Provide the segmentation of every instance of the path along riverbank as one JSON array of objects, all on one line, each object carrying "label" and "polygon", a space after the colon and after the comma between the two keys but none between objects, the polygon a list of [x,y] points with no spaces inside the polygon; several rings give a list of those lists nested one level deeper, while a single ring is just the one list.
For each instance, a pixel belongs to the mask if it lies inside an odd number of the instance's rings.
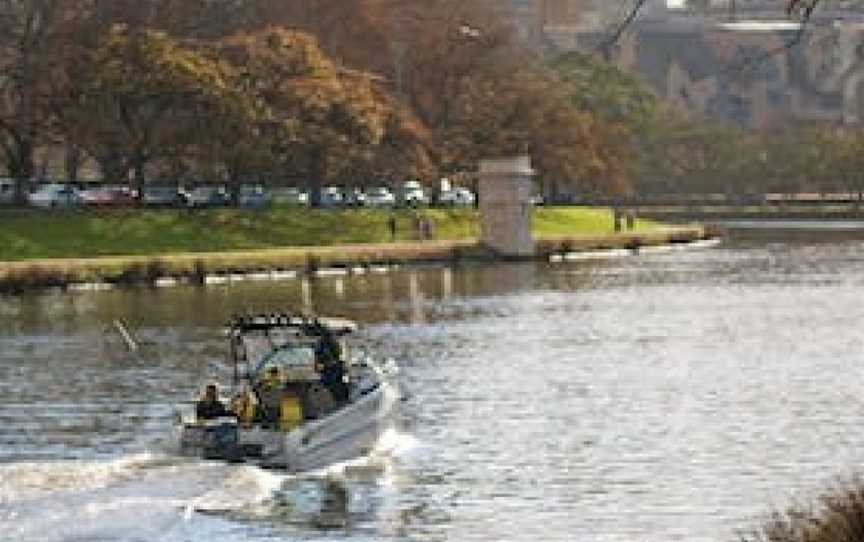
[{"label": "path along riverbank", "polygon": [[[0,293],[18,293],[32,289],[87,284],[110,285],[161,284],[180,281],[201,284],[244,275],[272,278],[302,274],[313,276],[329,269],[351,272],[374,266],[496,260],[499,256],[479,243],[479,215],[474,209],[434,209],[389,211],[380,209],[328,210],[278,208],[257,212],[222,209],[189,212],[183,211],[116,210],[96,212],[0,212]],[[668,226],[647,220],[636,220],[631,229],[614,233],[611,210],[602,208],[558,207],[535,209],[532,229],[537,242],[536,259],[572,252],[608,249],[637,249],[642,246],[693,241],[707,236],[700,226]]]}]

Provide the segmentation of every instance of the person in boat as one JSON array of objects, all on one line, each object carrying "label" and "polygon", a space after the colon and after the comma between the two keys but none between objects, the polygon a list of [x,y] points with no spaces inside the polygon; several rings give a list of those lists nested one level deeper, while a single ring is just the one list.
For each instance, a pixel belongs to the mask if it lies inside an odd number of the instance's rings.
[{"label": "person in boat", "polygon": [[244,426],[248,427],[252,425],[256,417],[257,405],[257,401],[254,393],[250,390],[248,386],[244,385],[232,400],[232,409],[240,423]]},{"label": "person in boat", "polygon": [[345,375],[344,366],[341,360],[337,359],[335,360],[331,359],[320,364],[320,382],[332,395],[334,400],[340,404],[348,400],[349,392],[348,387],[344,380]]},{"label": "person in boat", "polygon": [[258,419],[268,425],[274,425],[278,423],[280,416],[280,407],[282,396],[283,381],[278,367],[272,366],[266,372],[263,379],[258,383],[256,391],[260,402],[258,412]]},{"label": "person in boat", "polygon": [[219,400],[217,384],[207,384],[203,395],[196,405],[196,416],[198,420],[210,420],[222,417],[235,415],[226,408],[224,404]]},{"label": "person in boat", "polygon": [[349,391],[347,385],[344,380],[345,374],[344,364],[342,360],[342,350],[338,342],[332,340],[327,342],[323,342],[316,351],[316,363],[320,377],[320,382],[332,395],[334,400],[338,403],[342,403],[348,400]]}]

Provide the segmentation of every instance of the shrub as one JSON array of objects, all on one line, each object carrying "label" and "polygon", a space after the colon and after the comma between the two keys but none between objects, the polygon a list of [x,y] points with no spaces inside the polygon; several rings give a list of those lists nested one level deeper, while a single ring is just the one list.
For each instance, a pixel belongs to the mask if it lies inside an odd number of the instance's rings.
[{"label": "shrub", "polygon": [[804,505],[793,505],[781,512],[777,511],[770,514],[756,527],[741,534],[740,542],[864,542],[864,480],[858,475],[847,480],[839,481],[819,495],[812,503]]}]

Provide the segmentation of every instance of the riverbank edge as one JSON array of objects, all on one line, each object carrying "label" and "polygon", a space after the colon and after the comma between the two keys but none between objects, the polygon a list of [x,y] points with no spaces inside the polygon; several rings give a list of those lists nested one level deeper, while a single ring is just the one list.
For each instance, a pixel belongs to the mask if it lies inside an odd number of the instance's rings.
[{"label": "riverbank edge", "polygon": [[669,223],[684,223],[693,222],[708,223],[724,220],[760,220],[765,221],[794,220],[811,221],[834,220],[864,220],[864,206],[851,205],[847,206],[825,206],[817,207],[776,205],[772,206],[755,206],[747,207],[731,206],[724,206],[637,207],[637,212],[640,217]]},{"label": "riverbank edge", "polygon": [[[280,248],[224,252],[172,253],[141,256],[112,256],[76,259],[70,258],[0,262],[0,294],[18,294],[33,290],[56,288],[64,289],[81,284],[102,284],[112,286],[149,286],[179,282],[203,285],[212,282],[211,277],[258,276],[315,276],[327,270],[360,271],[373,267],[418,264],[437,264],[450,265],[455,263],[512,260],[497,254],[477,240],[462,241],[437,241]],[[669,226],[650,232],[601,235],[577,235],[541,238],[536,240],[534,260],[548,260],[555,255],[603,250],[627,249],[637,251],[641,247],[688,243],[718,237],[718,232],[699,226]]]}]

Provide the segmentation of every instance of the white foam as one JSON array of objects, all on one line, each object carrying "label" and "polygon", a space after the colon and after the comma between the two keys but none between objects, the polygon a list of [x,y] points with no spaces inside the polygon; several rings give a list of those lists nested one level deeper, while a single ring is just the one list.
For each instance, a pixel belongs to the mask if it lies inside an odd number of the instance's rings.
[{"label": "white foam", "polygon": [[21,542],[46,542],[78,540],[126,540],[132,532],[135,540],[161,540],[178,529],[184,529],[196,511],[236,511],[245,513],[268,499],[284,480],[282,476],[255,468],[189,460],[151,454],[140,454],[111,461],[24,463],[0,466],[0,481],[5,501],[0,503],[0,539]]},{"label": "white foam", "polygon": [[229,281],[228,277],[224,275],[206,275],[204,281],[204,283],[208,285],[213,284],[224,284]]},{"label": "white foam", "polygon": [[563,255],[563,261],[578,261],[596,259],[619,258],[632,256],[634,252],[628,249],[607,249],[605,250],[596,250],[567,253]]},{"label": "white foam", "polygon": [[293,279],[297,277],[297,271],[286,270],[288,271],[274,271],[271,273],[273,280],[284,280]]},{"label": "white foam", "polygon": [[316,271],[316,275],[321,277],[338,276],[344,276],[348,274],[348,269],[342,268],[324,268]]},{"label": "white foam", "polygon": [[102,282],[86,282],[84,283],[72,283],[67,286],[70,291],[104,291],[113,289],[113,284]]},{"label": "white foam", "polygon": [[0,466],[0,503],[7,503],[34,498],[42,494],[67,490],[85,490],[101,488],[117,481],[126,479],[139,469],[162,459],[149,453],[142,453],[107,462],[67,461],[14,463]]},{"label": "white foam", "polygon": [[392,427],[384,432],[379,439],[371,455],[382,455],[397,456],[402,455],[417,447],[419,442],[415,437],[409,434],[400,432]]},{"label": "white foam", "polygon": [[186,510],[187,515],[194,511],[205,511],[212,512],[223,511],[246,510],[262,503],[271,497],[274,492],[281,486],[287,475],[266,471],[256,467],[242,466],[231,471],[228,477],[220,484],[188,503]]}]

